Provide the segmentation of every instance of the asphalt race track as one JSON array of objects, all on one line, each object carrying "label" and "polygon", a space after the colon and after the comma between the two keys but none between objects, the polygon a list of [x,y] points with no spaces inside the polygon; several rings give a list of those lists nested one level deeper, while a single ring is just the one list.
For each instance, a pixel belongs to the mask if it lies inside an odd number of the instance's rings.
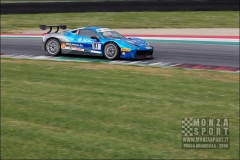
[{"label": "asphalt race track", "polygon": [[[161,62],[184,63],[192,64],[213,65],[220,66],[235,67],[239,67],[239,45],[217,45],[195,44],[191,44],[169,43],[151,43],[154,47],[154,59],[148,60],[140,60],[143,62],[154,63]],[[10,55],[22,55],[43,56],[47,56],[46,52],[42,51],[41,46],[41,38],[1,38],[1,54]],[[95,59],[97,57],[92,57],[86,56],[89,58]],[[84,57],[82,56],[78,56],[79,58]],[[126,61],[125,59],[121,61]]]}]

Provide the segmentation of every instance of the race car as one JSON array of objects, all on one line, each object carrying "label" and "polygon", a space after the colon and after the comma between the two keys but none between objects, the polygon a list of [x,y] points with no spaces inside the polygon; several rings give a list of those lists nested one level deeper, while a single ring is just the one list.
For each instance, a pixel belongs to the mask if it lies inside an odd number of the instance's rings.
[{"label": "race car", "polygon": [[[65,25],[39,25],[40,30],[46,30],[48,26],[50,29],[48,32],[43,34],[42,45],[42,49],[48,53],[48,54],[53,56],[57,56],[61,54],[69,54],[92,55],[96,55],[103,56],[110,60],[113,60],[121,58],[126,59],[149,59],[153,58],[153,52],[154,48],[149,43],[144,40],[137,38],[128,38],[108,28],[101,27],[97,26],[89,26],[68,30],[66,30],[67,26]],[[58,29],[54,32],[51,32],[53,27],[55,27]],[[66,31],[59,32],[59,28]]]}]

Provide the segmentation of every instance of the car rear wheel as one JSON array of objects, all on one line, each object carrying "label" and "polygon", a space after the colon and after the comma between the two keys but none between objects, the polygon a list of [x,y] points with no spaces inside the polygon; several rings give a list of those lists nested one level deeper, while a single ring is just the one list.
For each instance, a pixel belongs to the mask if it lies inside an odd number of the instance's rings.
[{"label": "car rear wheel", "polygon": [[104,50],[104,55],[107,59],[112,60],[120,58],[119,57],[119,50],[118,46],[114,43],[109,43],[105,45]]},{"label": "car rear wheel", "polygon": [[51,38],[51,39],[48,40],[46,44],[46,49],[49,55],[56,56],[61,54],[61,50],[59,41],[56,39]]}]

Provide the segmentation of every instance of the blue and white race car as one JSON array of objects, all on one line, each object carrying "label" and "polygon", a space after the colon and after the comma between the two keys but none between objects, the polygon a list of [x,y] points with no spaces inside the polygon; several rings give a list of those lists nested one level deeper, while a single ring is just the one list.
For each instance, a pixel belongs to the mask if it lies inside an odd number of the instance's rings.
[{"label": "blue and white race car", "polygon": [[[42,47],[44,51],[47,51],[49,55],[56,56],[62,54],[71,54],[94,55],[105,56],[107,59],[112,60],[121,58],[126,59],[149,59],[153,58],[153,52],[154,48],[149,43],[144,40],[137,38],[127,38],[120,34],[108,28],[94,26],[90,26],[68,30],[62,32],[58,32],[59,28],[65,30],[67,26],[65,25],[39,25],[40,29],[45,30],[47,27],[51,27],[49,31],[43,35]],[[53,27],[55,27],[58,29],[54,32],[51,32]]]}]

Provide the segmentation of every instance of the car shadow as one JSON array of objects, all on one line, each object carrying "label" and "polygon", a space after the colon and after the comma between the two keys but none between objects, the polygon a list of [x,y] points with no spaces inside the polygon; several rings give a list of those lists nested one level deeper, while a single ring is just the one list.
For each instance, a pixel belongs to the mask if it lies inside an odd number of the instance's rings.
[{"label": "car shadow", "polygon": [[[76,59],[74,58],[78,59],[80,58],[84,60],[85,59],[87,59],[91,61],[91,60],[94,61],[115,61],[113,60],[109,60],[104,57],[105,56],[91,55],[85,55],[69,54],[63,54],[57,57],[59,57],[69,59]],[[148,59],[123,59],[121,58],[116,60],[121,61],[127,61],[131,62],[140,61],[144,60],[145,61],[153,59],[154,58]]]}]

